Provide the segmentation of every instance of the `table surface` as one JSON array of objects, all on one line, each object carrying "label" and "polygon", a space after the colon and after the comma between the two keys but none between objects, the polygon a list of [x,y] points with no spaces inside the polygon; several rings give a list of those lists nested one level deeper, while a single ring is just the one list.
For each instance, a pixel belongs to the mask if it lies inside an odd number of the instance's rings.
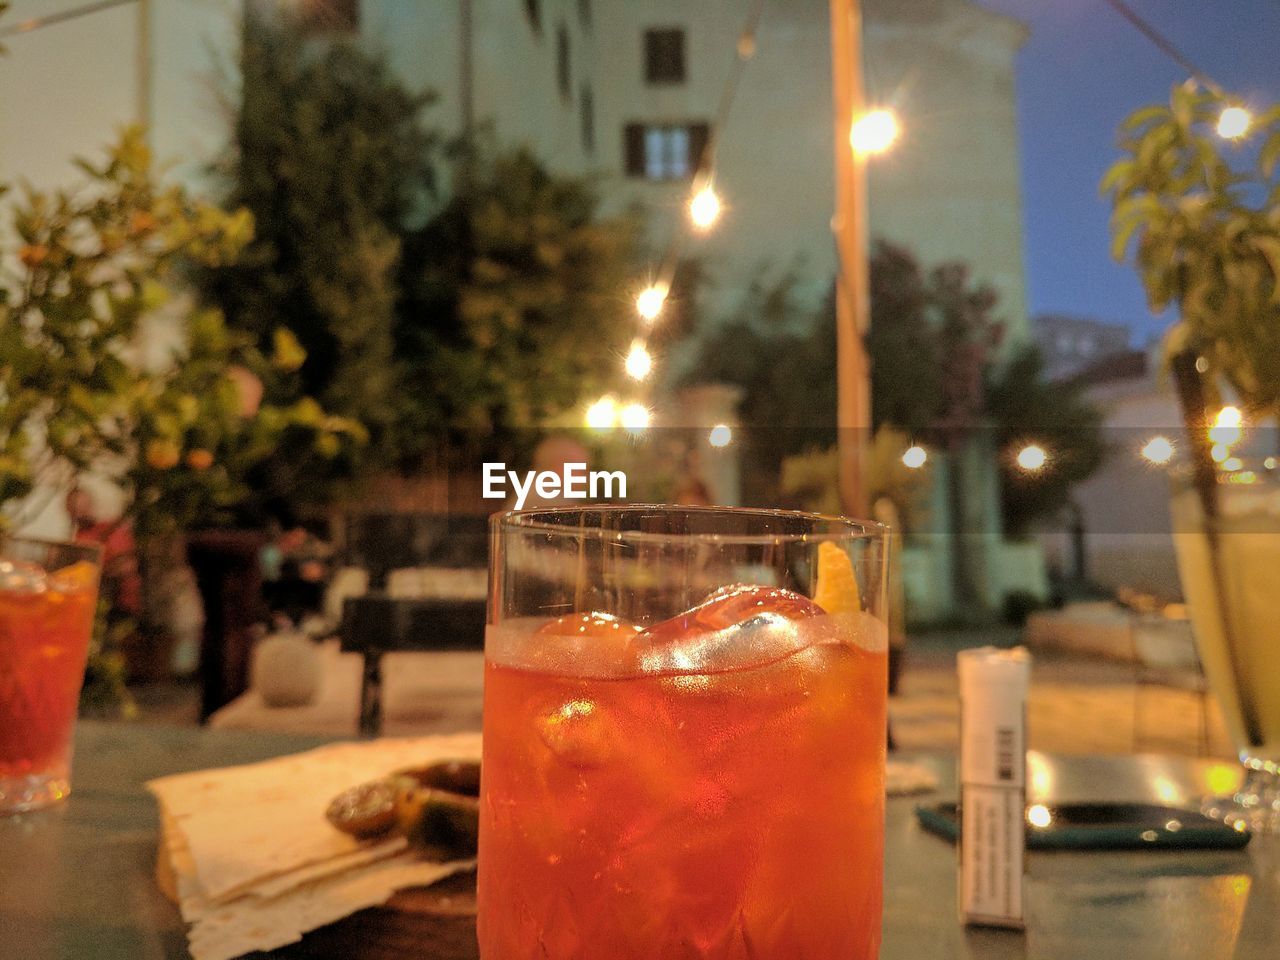
[{"label": "table surface", "polygon": [[[884,960],[940,958],[1106,958],[1214,960],[1275,956],[1280,942],[1280,842],[1257,837],[1244,851],[1037,853],[1029,856],[1027,883],[1028,928],[1025,933],[962,929],[955,916],[955,853],[949,844],[920,830],[912,813],[918,798],[896,798],[888,804]],[[181,728],[82,723],[78,733],[73,797],[58,809],[0,819],[0,956],[35,960],[180,958],[186,956],[184,930],[175,908],[162,897],[153,881],[156,835],[156,808],[142,787],[142,781],[162,774],[256,760],[308,748],[323,741],[293,736]],[[1060,757],[1032,754],[1028,763],[1033,801],[1142,800],[1194,806],[1196,798],[1234,775],[1230,766],[1169,757]],[[928,757],[946,785],[955,774],[951,758]]]}]

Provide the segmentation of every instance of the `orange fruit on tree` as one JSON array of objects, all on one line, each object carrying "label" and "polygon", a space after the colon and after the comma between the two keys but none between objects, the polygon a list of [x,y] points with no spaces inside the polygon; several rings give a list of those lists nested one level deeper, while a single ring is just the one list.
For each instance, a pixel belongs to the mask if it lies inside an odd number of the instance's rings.
[{"label": "orange fruit on tree", "polygon": [[38,266],[48,258],[49,248],[43,244],[28,244],[21,247],[18,254],[20,262],[28,268],[32,268]]},{"label": "orange fruit on tree", "polygon": [[157,470],[167,470],[177,465],[180,459],[180,450],[174,442],[166,440],[153,440],[147,444],[145,456],[147,464]]}]

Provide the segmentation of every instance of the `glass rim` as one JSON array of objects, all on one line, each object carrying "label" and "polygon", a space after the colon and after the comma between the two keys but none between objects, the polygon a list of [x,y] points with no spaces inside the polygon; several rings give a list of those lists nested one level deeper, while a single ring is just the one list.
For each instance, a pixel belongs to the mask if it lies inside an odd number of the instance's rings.
[{"label": "glass rim", "polygon": [[13,534],[0,530],[0,560],[3,560],[3,551],[7,544],[14,543],[45,548],[68,549],[75,551],[81,551],[91,556],[96,560],[100,559],[103,549],[101,544],[90,541],[71,540]]},{"label": "glass rim", "polygon": [[[509,510],[492,515],[491,524],[495,531],[513,530],[551,534],[569,538],[586,538],[626,543],[653,543],[696,542],[751,546],[802,543],[840,542],[854,540],[885,540],[890,533],[890,527],[876,521],[856,519],[838,515],[785,509],[640,503],[541,507],[522,510]],[[656,511],[674,514],[749,516],[837,526],[844,529],[808,531],[799,533],[673,533],[616,529],[595,525],[560,523],[545,518],[588,514],[618,515],[641,511]]]}]

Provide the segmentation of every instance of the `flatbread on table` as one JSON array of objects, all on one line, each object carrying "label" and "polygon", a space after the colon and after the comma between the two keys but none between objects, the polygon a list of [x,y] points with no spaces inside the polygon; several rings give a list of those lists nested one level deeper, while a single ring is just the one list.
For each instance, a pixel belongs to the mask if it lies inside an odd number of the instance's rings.
[{"label": "flatbread on table", "polygon": [[441,760],[479,758],[480,740],[478,733],[338,744],[260,763],[170,776],[146,784],[160,805],[161,845],[157,876],[162,888],[177,901],[183,918],[190,925],[190,947],[195,960],[226,960],[254,950],[269,950],[299,940],[304,933],[365,908],[386,902],[399,889],[427,885],[474,866],[474,860],[440,864],[423,861],[407,850],[404,838],[361,842],[331,827],[323,814],[333,796],[351,786],[405,767],[427,765]]}]

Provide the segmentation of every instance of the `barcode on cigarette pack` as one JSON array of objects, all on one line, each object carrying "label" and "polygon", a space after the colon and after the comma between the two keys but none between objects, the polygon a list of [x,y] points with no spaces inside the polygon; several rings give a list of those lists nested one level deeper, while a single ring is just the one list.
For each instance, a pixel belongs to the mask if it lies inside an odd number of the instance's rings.
[{"label": "barcode on cigarette pack", "polygon": [[998,727],[996,733],[997,759],[997,778],[1003,782],[1010,782],[1014,781],[1015,765],[1014,745],[1015,739],[1015,731],[1008,727]]}]

